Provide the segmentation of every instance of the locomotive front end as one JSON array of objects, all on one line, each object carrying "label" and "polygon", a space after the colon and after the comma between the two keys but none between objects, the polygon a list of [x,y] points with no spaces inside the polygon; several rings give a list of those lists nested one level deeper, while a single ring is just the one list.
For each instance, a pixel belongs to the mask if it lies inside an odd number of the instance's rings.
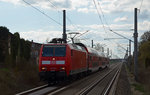
[{"label": "locomotive front end", "polygon": [[55,80],[63,78],[67,76],[66,70],[67,68],[67,55],[66,53],[67,47],[64,43],[64,45],[59,44],[61,45],[55,44],[51,44],[47,45],[43,45],[41,49],[39,64],[39,72],[40,70],[39,74],[41,79],[47,81]]}]

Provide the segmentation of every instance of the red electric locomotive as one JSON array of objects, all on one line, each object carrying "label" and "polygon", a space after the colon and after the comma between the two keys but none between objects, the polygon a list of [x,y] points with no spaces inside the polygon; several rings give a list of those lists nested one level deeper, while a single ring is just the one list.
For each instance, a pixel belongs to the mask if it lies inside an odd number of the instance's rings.
[{"label": "red electric locomotive", "polygon": [[64,77],[66,77],[83,72],[87,72],[88,68],[87,61],[87,53],[85,49],[85,48],[75,44],[44,44],[46,45],[42,45],[40,55],[39,65],[39,69],[40,73],[39,74],[41,79],[46,80],[53,80],[60,79]]}]

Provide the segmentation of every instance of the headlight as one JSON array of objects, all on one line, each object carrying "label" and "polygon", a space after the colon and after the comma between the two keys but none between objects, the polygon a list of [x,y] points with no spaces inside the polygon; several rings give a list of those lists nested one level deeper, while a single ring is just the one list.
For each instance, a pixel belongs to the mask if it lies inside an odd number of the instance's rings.
[{"label": "headlight", "polygon": [[60,70],[65,70],[65,67],[60,67]]},{"label": "headlight", "polygon": [[45,67],[40,68],[43,70],[47,70],[47,68]]}]

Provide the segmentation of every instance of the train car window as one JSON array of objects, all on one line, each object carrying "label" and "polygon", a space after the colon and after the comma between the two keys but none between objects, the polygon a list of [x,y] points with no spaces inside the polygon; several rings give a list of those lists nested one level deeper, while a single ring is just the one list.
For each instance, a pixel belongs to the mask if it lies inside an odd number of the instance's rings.
[{"label": "train car window", "polygon": [[53,52],[53,47],[44,46],[43,48],[42,55],[44,57],[53,56],[54,55]]},{"label": "train car window", "polygon": [[101,58],[99,56],[99,61],[101,61]]},{"label": "train car window", "polygon": [[64,46],[60,46],[62,47],[55,47],[55,56],[66,56],[66,47]]},{"label": "train car window", "polygon": [[92,60],[92,56],[90,56],[90,60]]},{"label": "train car window", "polygon": [[71,50],[71,56],[73,56],[73,50]]}]

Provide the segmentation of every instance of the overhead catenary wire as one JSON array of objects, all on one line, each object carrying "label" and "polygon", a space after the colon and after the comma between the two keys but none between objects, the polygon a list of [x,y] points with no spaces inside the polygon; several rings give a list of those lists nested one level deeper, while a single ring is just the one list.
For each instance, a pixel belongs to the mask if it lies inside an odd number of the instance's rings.
[{"label": "overhead catenary wire", "polygon": [[76,29],[72,31],[77,31],[81,32],[81,30],[85,30],[81,27],[79,27],[79,26],[74,24],[71,19],[67,16],[66,17],[67,21]]},{"label": "overhead catenary wire", "polygon": [[102,18],[98,10],[98,8],[95,0],[93,0],[95,6],[100,20],[103,26],[104,31],[106,32],[106,30],[104,24],[102,20]]},{"label": "overhead catenary wire", "polygon": [[36,10],[42,14],[56,23],[61,26],[62,26],[62,24],[58,22],[45,13],[43,12],[39,9],[35,7],[31,4],[24,0],[21,0],[24,2],[29,5]]},{"label": "overhead catenary wire", "polygon": [[133,42],[132,40],[118,33],[113,31],[114,30],[109,30],[112,32],[124,38],[124,39],[131,40]]},{"label": "overhead catenary wire", "polygon": [[54,8],[57,10],[60,15],[61,13],[58,9],[58,7],[57,7],[49,0],[48,1],[53,7]]},{"label": "overhead catenary wire", "polygon": [[[102,10],[100,3],[98,1],[98,4],[100,8],[102,14],[105,22],[109,29],[109,31],[110,31],[121,37],[125,38],[123,39],[131,40],[133,42],[131,39],[129,39],[126,37],[112,30],[106,19],[103,11]],[[143,1],[144,0],[142,0],[142,1]]]},{"label": "overhead catenary wire", "polygon": [[[66,19],[70,22],[68,23],[72,24],[72,26],[78,30],[80,28],[73,24],[73,22],[71,21],[72,20],[68,18],[70,17],[66,16]],[[48,0],[47,1],[54,7],[52,8],[58,9],[57,5],[56,7],[55,5],[52,1]],[[62,12],[58,10],[59,14],[60,13]]]},{"label": "overhead catenary wire", "polygon": [[[122,47],[120,44],[115,41],[108,40],[110,41],[108,42],[114,43],[114,44]],[[125,50],[125,49],[124,48],[124,50]]]},{"label": "overhead catenary wire", "polygon": [[103,13],[100,3],[98,1],[98,4],[100,8],[102,14],[105,22],[109,29],[111,29],[110,26],[107,21],[104,15],[104,11]]},{"label": "overhead catenary wire", "polygon": [[[51,5],[55,8],[58,9],[58,7],[57,7],[49,0],[48,0]],[[60,12],[59,9],[58,12]]]},{"label": "overhead catenary wire", "polygon": [[71,23],[69,24],[73,24],[71,25],[78,30],[79,26],[78,28],[76,25],[75,26],[69,17],[67,15],[67,20]]},{"label": "overhead catenary wire", "polygon": [[[73,23],[70,18],[66,15],[66,18],[69,23],[76,29],[74,30],[73,31],[79,31],[81,30],[78,28],[81,28],[77,26],[73,24]],[[52,1],[48,0],[47,0],[52,6],[53,8],[58,9],[57,5],[56,7],[55,5]],[[69,29],[66,31],[71,31],[73,30]],[[58,11],[60,13],[61,13],[59,9]]]},{"label": "overhead catenary wire", "polygon": [[[112,29],[110,27],[110,26],[107,21],[102,10],[100,3],[97,1],[101,12],[105,22],[108,27],[108,30]],[[107,31],[106,33],[108,33]],[[108,38],[108,35],[107,36]]]},{"label": "overhead catenary wire", "polygon": [[[108,27],[109,31],[114,33],[119,36],[125,39],[130,40],[133,42],[131,39],[129,39],[126,37],[120,34],[115,32],[115,31],[112,30],[105,17],[100,4],[97,0],[99,8],[102,14],[103,18],[105,22]],[[93,0],[95,5],[96,5],[95,2],[95,0]],[[102,17],[101,20],[102,22]],[[142,1],[143,1],[144,0],[142,0]],[[97,9],[97,11],[98,11],[98,10]]]},{"label": "overhead catenary wire", "polygon": [[141,12],[142,3],[143,5],[143,0],[141,0],[141,3],[139,9]]},{"label": "overhead catenary wire", "polygon": [[83,35],[88,32],[90,31],[88,30],[78,36],[76,37],[79,37]]}]

